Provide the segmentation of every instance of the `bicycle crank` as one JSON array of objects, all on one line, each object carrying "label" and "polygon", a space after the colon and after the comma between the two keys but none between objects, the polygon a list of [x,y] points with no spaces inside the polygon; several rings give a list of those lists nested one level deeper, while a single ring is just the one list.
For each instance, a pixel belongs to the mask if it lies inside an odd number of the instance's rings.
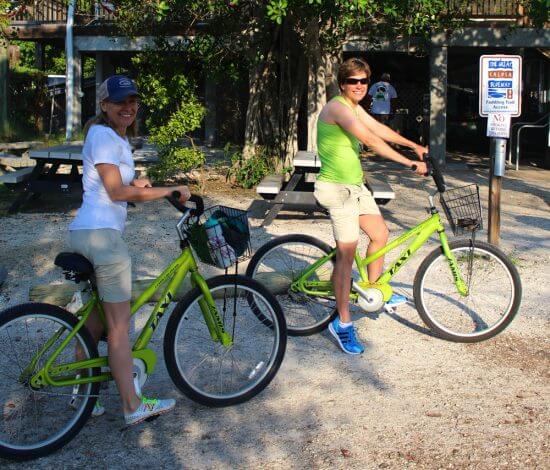
[{"label": "bicycle crank", "polygon": [[357,282],[353,282],[353,286],[358,295],[357,303],[364,311],[369,312],[374,312],[381,309],[385,302],[384,298],[384,294],[382,290],[376,287],[368,287],[364,288],[360,286]]},{"label": "bicycle crank", "polygon": [[146,371],[146,365],[144,361],[138,358],[133,358],[133,376],[134,386],[137,394],[141,397],[141,391],[148,378],[148,375]]}]

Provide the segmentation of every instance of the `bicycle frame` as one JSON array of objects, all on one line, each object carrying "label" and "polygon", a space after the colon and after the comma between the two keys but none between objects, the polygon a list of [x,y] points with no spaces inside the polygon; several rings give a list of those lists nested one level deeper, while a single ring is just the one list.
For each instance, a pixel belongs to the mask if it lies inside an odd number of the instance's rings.
[{"label": "bicycle frame", "polygon": [[[468,288],[461,275],[455,258],[450,250],[446,233],[438,212],[432,207],[432,215],[428,218],[389,243],[385,247],[362,259],[357,250],[355,256],[355,262],[363,285],[377,287],[383,291],[385,301],[390,299],[392,292],[387,287],[390,281],[427,240],[436,232],[438,232],[441,246],[444,254],[448,260],[455,284],[459,293],[464,296],[468,294]],[[323,297],[333,296],[331,281],[308,281],[309,277],[321,266],[336,256],[336,248],[328,254],[318,260],[305,270],[297,280],[292,283],[291,289],[296,292],[302,292],[309,295]],[[376,283],[369,284],[366,266],[411,239],[414,238],[410,244],[402,251],[397,258],[382,274]],[[358,294],[352,290],[350,294],[350,300],[357,300]]]},{"label": "bicycle frame", "polygon": [[[132,357],[143,360],[148,375],[153,373],[156,362],[156,354],[147,346],[166,309],[175,297],[178,289],[188,273],[190,272],[192,286],[197,286],[204,295],[199,304],[212,340],[218,342],[227,347],[232,344],[232,337],[225,331],[213,298],[204,278],[199,274],[197,264],[190,247],[186,245],[179,256],[170,263],[164,270],[139,296],[131,306],[132,316],[148,301],[162,285],[166,286],[132,348]],[[97,292],[93,289],[90,300],[74,314],[80,319],[76,326],[50,356],[42,368],[30,378],[30,385],[34,388],[40,388],[46,385],[57,386],[69,386],[111,380],[112,376],[109,372],[90,377],[67,376],[66,374],[84,369],[108,367],[108,360],[107,356],[53,366],[55,360],[85,323],[95,307],[104,326],[106,326],[105,315]],[[28,379],[40,359],[57,341],[67,328],[61,327],[34,356],[27,367],[21,373],[20,380]]]}]

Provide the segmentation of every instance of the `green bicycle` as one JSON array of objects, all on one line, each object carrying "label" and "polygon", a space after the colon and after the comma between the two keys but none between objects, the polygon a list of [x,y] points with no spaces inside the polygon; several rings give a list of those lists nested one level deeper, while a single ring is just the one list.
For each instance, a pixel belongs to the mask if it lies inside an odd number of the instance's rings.
[{"label": "green bicycle", "polygon": [[[155,368],[157,360],[155,352],[147,346],[184,278],[190,273],[193,288],[176,305],[170,316],[164,337],[164,357],[170,377],[178,388],[191,399],[208,406],[226,406],[244,402],[262,391],[274,377],[283,359],[286,346],[286,324],[280,305],[273,295],[257,281],[237,275],[222,275],[206,280],[201,276],[189,242],[192,233],[198,227],[203,207],[202,198],[193,195],[195,210],[179,204],[176,195],[168,200],[183,213],[176,227],[179,235],[181,252],[135,301],[130,309],[133,315],[159,290],[161,295],[133,346],[135,387],[142,387]],[[51,453],[75,437],[90,416],[98,395],[101,382],[112,380],[106,357],[99,357],[96,345],[84,324],[94,308],[98,311],[105,326],[105,318],[93,280],[93,267],[87,259],[74,253],[60,253],[54,263],[63,269],[68,279],[87,282],[90,298],[74,316],[62,308],[46,304],[28,303],[9,308],[0,313],[0,457],[20,460],[34,458]],[[75,361],[75,347],[84,354],[85,360]]]},{"label": "green bicycle", "polygon": [[[503,330],[512,320],[518,311],[522,294],[521,280],[515,267],[503,252],[494,246],[474,239],[476,232],[482,225],[479,189],[475,184],[446,191],[444,180],[437,162],[425,156],[438,190],[429,193],[429,217],[373,254],[363,259],[357,252],[354,260],[359,275],[350,288],[350,301],[356,302],[365,310],[371,312],[379,310],[392,295],[390,281],[412,256],[437,232],[441,245],[425,258],[417,270],[413,287],[415,305],[422,320],[435,333],[445,339],[458,342],[475,342],[491,338]],[[276,238],[260,248],[250,261],[246,274],[253,278],[269,282],[284,310],[289,334],[299,336],[321,332],[337,314],[332,288],[331,278],[336,250],[325,243],[311,236],[296,234]],[[375,284],[369,284],[365,266],[411,239],[410,243],[389,266]],[[439,193],[442,206],[455,235],[471,232],[470,238],[449,242],[442,221],[434,203],[434,196]]]}]

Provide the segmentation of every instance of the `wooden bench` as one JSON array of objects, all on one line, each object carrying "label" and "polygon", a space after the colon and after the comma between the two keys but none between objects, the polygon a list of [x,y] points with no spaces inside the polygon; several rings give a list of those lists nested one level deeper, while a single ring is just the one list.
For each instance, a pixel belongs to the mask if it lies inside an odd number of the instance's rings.
[{"label": "wooden bench", "polygon": [[36,163],[36,161],[25,156],[20,156],[12,154],[5,152],[0,152],[0,165],[13,168],[21,168],[34,166]]},{"label": "wooden bench", "polygon": [[265,176],[256,188],[256,192],[265,199],[273,199],[280,191],[283,185],[284,177],[283,175],[273,174]]},{"label": "wooden bench", "polygon": [[[305,151],[298,151],[293,160],[294,169],[289,181],[285,183],[282,175],[271,174],[265,177],[256,188],[257,193],[264,199],[269,200],[271,207],[263,221],[262,226],[270,225],[281,209],[309,213],[317,211],[325,212],[324,208],[318,205],[313,193],[316,176],[321,166],[321,162],[315,152]],[[377,204],[384,205],[396,197],[389,183],[373,178],[370,174],[365,184],[373,194]]]},{"label": "wooden bench", "polygon": [[[386,205],[390,200],[395,199],[395,194],[390,184],[376,178],[370,176],[365,180],[365,184],[371,192],[379,205]],[[256,188],[256,191],[263,199],[270,200],[274,199],[282,190],[284,179],[283,175],[271,174],[263,178]],[[309,173],[308,172],[306,182],[311,182],[310,177],[314,175]]]},{"label": "wooden bench", "polygon": [[16,184],[24,181],[28,179],[33,171],[35,167],[25,167],[18,170],[6,173],[0,176],[0,183],[9,184]]}]

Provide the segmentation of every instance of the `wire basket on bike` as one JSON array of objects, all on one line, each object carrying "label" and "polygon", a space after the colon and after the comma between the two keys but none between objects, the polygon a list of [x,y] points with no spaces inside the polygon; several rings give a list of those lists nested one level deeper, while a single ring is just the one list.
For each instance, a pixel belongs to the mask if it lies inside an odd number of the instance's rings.
[{"label": "wire basket on bike", "polygon": [[189,224],[187,231],[188,239],[192,247],[201,261],[207,264],[226,269],[251,256],[250,235],[247,212],[242,210],[219,205],[215,205],[205,210],[198,219]]},{"label": "wire basket on bike", "polygon": [[470,232],[482,229],[482,222],[481,206],[479,192],[479,187],[475,184],[471,184],[465,186],[445,191],[440,197],[441,204],[446,215],[454,235],[459,235]]}]

